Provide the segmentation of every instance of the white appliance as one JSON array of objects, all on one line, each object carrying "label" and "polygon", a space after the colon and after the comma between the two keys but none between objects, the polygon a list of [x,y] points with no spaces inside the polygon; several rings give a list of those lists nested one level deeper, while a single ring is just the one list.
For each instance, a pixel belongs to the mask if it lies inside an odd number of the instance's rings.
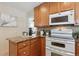
[{"label": "white appliance", "polygon": [[74,10],[69,10],[71,11],[67,11],[59,13],[49,15],[49,25],[57,25],[70,24],[74,24]]},{"label": "white appliance", "polygon": [[51,30],[51,37],[46,37],[46,55],[49,56],[61,56],[59,55],[66,56],[74,56],[75,54],[75,41],[72,36],[72,30],[70,29],[63,30],[65,29],[61,30],[62,31],[58,30]]}]

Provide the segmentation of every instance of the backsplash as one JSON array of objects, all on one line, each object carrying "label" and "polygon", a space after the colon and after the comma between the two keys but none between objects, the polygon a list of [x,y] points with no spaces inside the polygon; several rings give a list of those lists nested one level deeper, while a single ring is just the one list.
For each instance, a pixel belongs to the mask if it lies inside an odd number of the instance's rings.
[{"label": "backsplash", "polygon": [[74,32],[79,32],[79,26],[74,26]]},{"label": "backsplash", "polygon": [[45,30],[56,29],[60,29],[58,30],[65,29],[73,29],[73,31],[75,27],[73,26],[51,26],[53,27],[42,28],[38,28],[38,31],[40,31],[44,29]]},{"label": "backsplash", "polygon": [[79,26],[51,26],[53,27],[42,28],[38,28],[38,36],[40,33],[40,31],[45,30],[46,32],[52,29],[56,29],[60,30],[67,29],[72,29],[73,31],[74,32],[79,31]]}]

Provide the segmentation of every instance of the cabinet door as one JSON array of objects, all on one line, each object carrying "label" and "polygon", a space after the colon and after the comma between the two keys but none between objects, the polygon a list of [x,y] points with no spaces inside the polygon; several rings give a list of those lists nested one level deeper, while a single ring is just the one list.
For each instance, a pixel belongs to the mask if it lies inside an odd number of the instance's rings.
[{"label": "cabinet door", "polygon": [[76,14],[75,12],[76,16],[75,19],[77,20],[75,20],[77,25],[78,23],[79,25],[79,2],[76,2],[75,8],[76,10]]},{"label": "cabinet door", "polygon": [[38,6],[34,8],[34,26],[38,26],[36,27],[40,26],[40,19],[39,10],[40,6]]},{"label": "cabinet door", "polygon": [[41,21],[40,25],[43,26],[48,26],[49,24],[49,3],[44,3],[40,5],[40,17],[41,17],[40,21]]},{"label": "cabinet door", "polygon": [[9,41],[9,56],[16,56],[17,54],[17,44],[12,43],[14,42]]},{"label": "cabinet door", "polygon": [[30,50],[31,54],[30,52],[31,56],[40,56],[40,46],[39,48],[38,44],[32,44],[31,47],[31,52]]},{"label": "cabinet door", "polygon": [[60,11],[65,11],[74,9],[75,7],[75,3],[73,2],[60,2],[59,5],[60,10],[59,8]]},{"label": "cabinet door", "polygon": [[59,2],[50,2],[50,12],[49,10],[50,14],[58,13],[59,11]]},{"label": "cabinet door", "polygon": [[38,38],[36,45],[36,47],[37,51],[36,49],[37,56],[41,56],[41,40],[38,36],[37,40]]},{"label": "cabinet door", "polygon": [[45,56],[46,53],[45,52],[46,43],[45,42],[45,38],[41,38],[41,56]]},{"label": "cabinet door", "polygon": [[76,56],[79,56],[79,42],[76,42],[76,48],[75,53],[76,51]]},{"label": "cabinet door", "polygon": [[31,56],[40,56],[41,55],[40,51],[41,53],[40,45],[40,41],[38,37],[32,40],[31,41]]},{"label": "cabinet door", "polygon": [[31,51],[30,55],[32,56],[36,56],[36,52],[35,45],[33,43],[31,46],[31,50],[30,53]]}]

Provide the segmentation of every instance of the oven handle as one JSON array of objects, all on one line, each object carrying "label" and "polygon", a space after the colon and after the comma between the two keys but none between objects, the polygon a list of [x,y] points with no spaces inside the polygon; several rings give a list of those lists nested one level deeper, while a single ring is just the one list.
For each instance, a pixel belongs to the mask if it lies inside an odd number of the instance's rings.
[{"label": "oven handle", "polygon": [[74,43],[75,45],[75,42],[72,42],[68,41],[70,42],[67,41],[68,44],[73,44]]},{"label": "oven handle", "polygon": [[51,42],[63,43],[64,45],[65,42],[64,41],[54,40],[56,41],[52,40]]}]

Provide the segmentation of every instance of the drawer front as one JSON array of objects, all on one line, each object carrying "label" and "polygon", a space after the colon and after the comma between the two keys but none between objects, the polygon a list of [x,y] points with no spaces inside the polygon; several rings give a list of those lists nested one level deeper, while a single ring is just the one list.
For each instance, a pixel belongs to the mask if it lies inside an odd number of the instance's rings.
[{"label": "drawer front", "polygon": [[36,39],[32,39],[34,40],[31,40],[31,44],[35,43],[39,40]]},{"label": "drawer front", "polygon": [[18,54],[20,56],[29,56],[30,54],[30,47],[28,46],[22,49],[19,49]]},{"label": "drawer front", "polygon": [[30,41],[26,41],[18,43],[18,47],[19,49],[24,47],[30,45]]}]

